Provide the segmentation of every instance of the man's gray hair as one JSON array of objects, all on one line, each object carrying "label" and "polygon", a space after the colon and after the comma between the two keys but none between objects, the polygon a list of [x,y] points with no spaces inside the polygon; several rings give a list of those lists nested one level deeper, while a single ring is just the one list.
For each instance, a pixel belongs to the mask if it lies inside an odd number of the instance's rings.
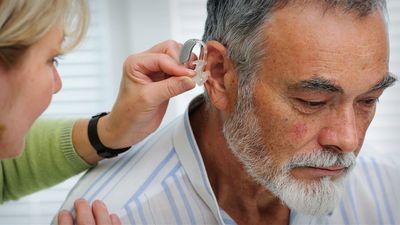
[{"label": "man's gray hair", "polygon": [[264,40],[265,36],[263,33],[264,24],[275,10],[285,7],[288,4],[294,2],[298,4],[313,4],[318,3],[323,4],[326,11],[335,8],[340,9],[347,13],[354,13],[361,17],[368,15],[377,10],[381,10],[386,12],[386,0],[208,0],[207,5],[207,10],[208,14],[205,26],[205,31],[203,37],[203,41],[215,40],[226,46],[228,57],[233,62],[239,76],[238,83],[239,98],[243,95],[251,96],[252,92],[251,87],[260,65],[258,62],[267,52],[264,45]]}]

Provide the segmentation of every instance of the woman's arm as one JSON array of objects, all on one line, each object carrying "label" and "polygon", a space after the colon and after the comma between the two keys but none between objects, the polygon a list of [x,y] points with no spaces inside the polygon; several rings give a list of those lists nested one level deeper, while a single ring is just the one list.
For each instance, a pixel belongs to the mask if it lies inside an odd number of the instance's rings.
[{"label": "woman's arm", "polygon": [[72,142],[72,128],[74,125],[75,120],[45,120],[41,119],[35,123],[27,136],[25,144],[25,149],[19,157],[14,159],[0,160],[0,191],[0,203],[9,200],[13,200],[45,188],[49,187],[58,183],[91,167],[91,165],[81,158],[75,151]]}]

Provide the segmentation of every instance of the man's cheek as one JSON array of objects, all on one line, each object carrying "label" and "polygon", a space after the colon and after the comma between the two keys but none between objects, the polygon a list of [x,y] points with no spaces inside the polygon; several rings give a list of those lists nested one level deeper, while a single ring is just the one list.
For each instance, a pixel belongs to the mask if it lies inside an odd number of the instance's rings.
[{"label": "man's cheek", "polygon": [[298,122],[294,124],[292,128],[292,131],[290,132],[296,140],[304,140],[308,131],[308,127],[306,123],[302,122]]}]

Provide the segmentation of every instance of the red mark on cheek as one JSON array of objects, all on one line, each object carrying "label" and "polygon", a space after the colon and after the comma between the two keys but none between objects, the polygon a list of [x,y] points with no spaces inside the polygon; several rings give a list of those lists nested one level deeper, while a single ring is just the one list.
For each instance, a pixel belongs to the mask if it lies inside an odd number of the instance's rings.
[{"label": "red mark on cheek", "polygon": [[307,132],[307,125],[304,123],[298,123],[294,125],[293,132],[294,133],[296,138],[299,139],[303,138]]}]

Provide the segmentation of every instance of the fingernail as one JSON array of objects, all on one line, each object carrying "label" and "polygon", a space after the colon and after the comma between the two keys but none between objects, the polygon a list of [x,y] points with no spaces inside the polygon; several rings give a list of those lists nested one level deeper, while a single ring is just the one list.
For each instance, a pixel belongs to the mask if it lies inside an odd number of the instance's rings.
[{"label": "fingernail", "polygon": [[110,216],[112,224],[121,224],[121,222],[119,218],[116,214],[111,214]]},{"label": "fingernail", "polygon": [[103,201],[99,200],[95,200],[96,203],[101,205],[101,206],[105,207],[105,205]]},{"label": "fingernail", "polygon": [[184,90],[189,90],[193,88],[194,88],[195,84],[193,80],[189,78],[185,77],[182,77],[180,80],[180,82]]},{"label": "fingernail", "polygon": [[83,202],[87,201],[83,198],[80,198],[75,201],[76,202]]},{"label": "fingernail", "polygon": [[69,215],[69,211],[64,209],[59,212],[59,216]]},{"label": "fingernail", "polygon": [[188,69],[187,72],[188,70],[188,76],[195,76],[196,75],[196,71]]}]

